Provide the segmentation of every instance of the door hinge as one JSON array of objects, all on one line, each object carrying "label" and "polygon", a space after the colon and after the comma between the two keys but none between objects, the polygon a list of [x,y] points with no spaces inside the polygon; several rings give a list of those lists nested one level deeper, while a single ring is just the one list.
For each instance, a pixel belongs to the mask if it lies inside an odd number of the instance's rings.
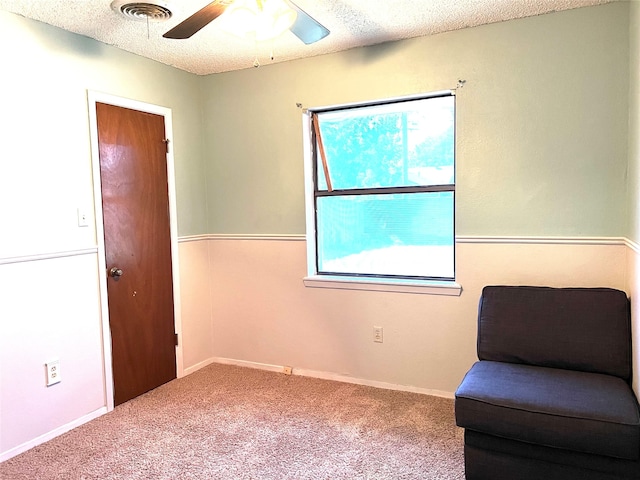
[{"label": "door hinge", "polygon": [[179,337],[177,333],[175,335],[175,346],[178,346],[179,344]]},{"label": "door hinge", "polygon": [[166,152],[167,153],[169,153],[169,147],[170,139],[164,139],[161,141],[165,144]]}]

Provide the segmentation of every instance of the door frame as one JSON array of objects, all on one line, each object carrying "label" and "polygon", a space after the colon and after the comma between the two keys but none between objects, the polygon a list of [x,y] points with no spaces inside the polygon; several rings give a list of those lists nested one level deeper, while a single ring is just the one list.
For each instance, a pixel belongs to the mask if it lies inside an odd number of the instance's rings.
[{"label": "door frame", "polygon": [[172,276],[175,331],[178,335],[179,341],[176,347],[176,374],[178,378],[184,376],[180,290],[180,284],[178,250],[177,216],[175,188],[175,170],[174,166],[172,112],[169,108],[87,89],[89,117],[94,203],[95,230],[98,256],[99,286],[99,295],[101,307],[101,316],[103,355],[103,368],[105,403],[108,412],[114,409],[114,389],[112,363],[111,338],[109,319],[104,231],[98,135],[96,108],[97,102],[163,116],[165,128],[165,137],[168,141],[168,152],[166,157],[168,190]]}]

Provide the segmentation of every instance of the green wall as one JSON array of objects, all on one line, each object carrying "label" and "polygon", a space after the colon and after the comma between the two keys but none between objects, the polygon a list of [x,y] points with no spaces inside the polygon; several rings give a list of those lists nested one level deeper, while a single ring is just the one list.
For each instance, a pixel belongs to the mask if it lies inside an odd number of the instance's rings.
[{"label": "green wall", "polygon": [[273,65],[203,77],[204,113],[204,154],[207,167],[207,228],[210,233],[237,234],[300,234],[305,232],[301,112],[296,103],[308,107],[353,102],[454,88],[459,78],[467,81],[457,96],[457,235],[590,236],[624,236],[627,224],[626,187],[629,65],[628,2],[621,2],[506,22]]},{"label": "green wall", "polygon": [[[636,172],[640,139],[628,130],[629,106],[640,103],[630,67],[629,13],[639,8],[626,2],[607,4],[485,26],[228,73],[198,77],[78,35],[0,11],[0,37],[8,46],[3,55],[4,80],[0,95],[4,144],[0,168],[0,208],[4,230],[12,233],[0,248],[0,256],[95,245],[95,239],[75,225],[75,208],[92,200],[86,89],[91,89],[169,107],[173,110],[179,234],[303,234],[305,229],[303,176],[302,113],[297,103],[308,107],[370,100],[454,88],[460,78],[467,82],[457,93],[457,235],[626,236],[638,240],[637,179],[631,175],[627,192],[625,176],[629,151],[631,173]],[[638,45],[632,46],[631,69],[638,70]]]},{"label": "green wall", "polygon": [[89,247],[96,245],[95,235],[92,228],[78,228],[76,208],[83,207],[92,212],[93,196],[87,91],[92,90],[172,108],[179,235],[206,233],[205,183],[202,150],[200,77],[51,26],[0,10],[0,41],[2,45],[2,77],[0,92],[0,130],[2,134],[2,152],[0,156],[0,220],[4,234],[0,246],[0,256],[27,255]]},{"label": "green wall", "polygon": [[628,227],[627,238],[637,243],[640,242],[640,201],[639,197],[640,181],[640,3],[634,2],[630,6],[630,23],[629,30],[630,34],[629,79],[629,129],[628,184]]}]

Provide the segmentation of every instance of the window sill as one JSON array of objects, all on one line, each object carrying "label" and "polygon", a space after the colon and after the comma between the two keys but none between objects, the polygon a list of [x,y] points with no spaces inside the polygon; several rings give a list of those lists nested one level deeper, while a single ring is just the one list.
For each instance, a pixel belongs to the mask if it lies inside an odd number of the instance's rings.
[{"label": "window sill", "polygon": [[419,294],[455,296],[460,296],[462,291],[462,286],[455,282],[443,281],[414,280],[404,279],[381,279],[357,277],[318,275],[304,277],[303,282],[306,287],[320,288],[358,290],[389,292],[395,292]]}]

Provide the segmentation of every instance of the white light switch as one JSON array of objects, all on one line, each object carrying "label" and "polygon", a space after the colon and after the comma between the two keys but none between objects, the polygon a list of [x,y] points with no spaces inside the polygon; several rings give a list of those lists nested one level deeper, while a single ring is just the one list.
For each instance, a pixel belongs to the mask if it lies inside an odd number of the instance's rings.
[{"label": "white light switch", "polygon": [[87,227],[88,225],[88,216],[87,211],[83,208],[78,207],[80,208],[77,209],[78,227]]}]

